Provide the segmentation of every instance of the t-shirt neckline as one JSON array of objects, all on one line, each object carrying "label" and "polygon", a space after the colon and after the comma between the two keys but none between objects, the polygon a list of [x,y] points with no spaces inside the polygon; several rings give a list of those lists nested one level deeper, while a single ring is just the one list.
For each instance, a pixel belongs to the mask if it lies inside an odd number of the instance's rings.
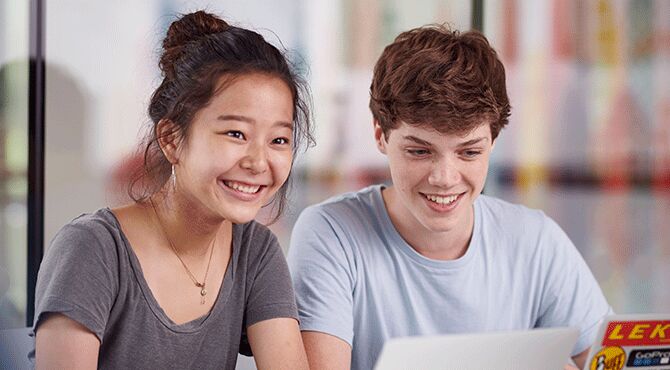
[{"label": "t-shirt neckline", "polygon": [[219,313],[223,306],[225,306],[232,291],[232,283],[234,280],[236,263],[238,259],[240,242],[236,236],[242,234],[235,229],[240,226],[233,223],[232,232],[232,256],[228,263],[219,293],[214,304],[208,313],[192,320],[181,324],[177,324],[169,317],[158,303],[145,278],[139,260],[121,227],[120,223],[115,214],[108,207],[104,209],[111,217],[118,230],[125,248],[129,256],[131,266],[138,284],[148,306],[158,320],[167,328],[174,332],[183,333],[190,333],[195,332],[205,325],[210,317]]}]

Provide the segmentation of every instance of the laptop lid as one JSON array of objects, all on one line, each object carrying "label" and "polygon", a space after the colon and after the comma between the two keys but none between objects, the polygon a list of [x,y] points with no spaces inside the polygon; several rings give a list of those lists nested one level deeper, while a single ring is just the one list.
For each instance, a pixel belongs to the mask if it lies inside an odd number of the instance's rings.
[{"label": "laptop lid", "polygon": [[655,370],[670,370],[670,314],[639,314],[635,315],[611,315],[604,318],[601,323],[594,343],[591,348],[583,370],[620,370],[624,369]]},{"label": "laptop lid", "polygon": [[376,364],[375,370],[400,370],[413,369],[436,370],[478,370],[487,369],[512,370],[563,369],[565,364],[569,363],[570,353],[580,333],[576,328],[549,328],[524,331],[500,332],[395,338],[388,340],[385,344]]}]

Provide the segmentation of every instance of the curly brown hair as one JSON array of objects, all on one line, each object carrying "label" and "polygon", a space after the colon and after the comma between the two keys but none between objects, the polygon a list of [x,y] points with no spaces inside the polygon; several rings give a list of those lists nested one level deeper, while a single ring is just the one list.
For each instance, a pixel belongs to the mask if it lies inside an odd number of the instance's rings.
[{"label": "curly brown hair", "polygon": [[376,65],[370,90],[370,108],[374,118],[380,125],[386,136],[402,122],[412,125],[431,127],[442,133],[466,134],[483,123],[490,124],[492,139],[496,138],[501,130],[508,122],[510,107],[506,89],[504,68],[496,53],[482,33],[476,31],[460,32],[443,25],[428,25],[401,33],[393,42],[385,48]]}]

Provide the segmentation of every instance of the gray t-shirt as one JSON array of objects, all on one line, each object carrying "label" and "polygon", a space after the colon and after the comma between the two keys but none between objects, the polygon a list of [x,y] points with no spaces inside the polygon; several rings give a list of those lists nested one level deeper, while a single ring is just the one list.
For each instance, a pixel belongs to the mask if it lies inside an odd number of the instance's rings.
[{"label": "gray t-shirt", "polygon": [[483,195],[478,196],[474,204],[474,228],[472,238],[465,255],[455,260],[443,261],[426,258],[415,251],[396,230],[387,212],[381,192],[382,186],[372,186],[355,193],[344,194],[304,210],[294,226],[289,251],[289,265],[294,279],[302,330],[324,332],[340,338],[352,346],[352,370],[372,369],[386,340],[395,337],[472,332],[519,330],[542,327],[578,327],[581,334],[571,354],[581,353],[594,341],[599,320],[611,310],[591,272],[573,244],[559,226],[542,212]]},{"label": "gray t-shirt", "polygon": [[234,369],[238,352],[251,355],[245,332],[247,327],[260,321],[281,317],[298,318],[290,277],[283,254],[274,235],[264,226],[255,222],[233,226],[233,253],[215,304],[207,315],[180,325],[175,324],[159,306],[144,277],[138,260],[113,213],[108,209],[102,209],[92,214],[82,215],[65,226],[56,236],[46,254],[38,275],[33,333],[43,319],[45,313],[55,312],[63,314],[80,323],[93,332],[101,340],[98,367],[114,369],[128,368],[143,369]]}]

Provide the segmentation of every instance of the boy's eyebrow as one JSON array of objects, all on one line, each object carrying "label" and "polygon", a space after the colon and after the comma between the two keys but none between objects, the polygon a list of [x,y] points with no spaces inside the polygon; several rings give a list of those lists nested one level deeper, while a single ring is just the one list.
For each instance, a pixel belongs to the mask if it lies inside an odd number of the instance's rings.
[{"label": "boy's eyebrow", "polygon": [[412,141],[420,145],[428,146],[432,146],[432,144],[431,143],[416,137],[411,135],[406,135],[402,137],[404,138],[404,139]]},{"label": "boy's eyebrow", "polygon": [[[463,147],[477,144],[481,142],[489,140],[488,139],[488,138],[484,136],[484,137],[475,138],[459,144],[458,143],[458,147]],[[405,135],[404,139],[412,141],[420,145],[428,146],[432,146],[432,144],[431,143],[411,135]]]},{"label": "boy's eyebrow", "polygon": [[[222,115],[217,117],[217,120],[224,121],[238,121],[247,123],[252,124],[256,124],[256,121],[252,118],[240,115]],[[273,124],[273,126],[279,126],[288,128],[292,130],[294,126],[292,122],[282,121],[278,121]]]},{"label": "boy's eyebrow", "polygon": [[481,142],[489,140],[488,139],[488,137],[484,137],[481,137],[469,140],[458,145],[459,147],[463,147],[477,144]]}]

